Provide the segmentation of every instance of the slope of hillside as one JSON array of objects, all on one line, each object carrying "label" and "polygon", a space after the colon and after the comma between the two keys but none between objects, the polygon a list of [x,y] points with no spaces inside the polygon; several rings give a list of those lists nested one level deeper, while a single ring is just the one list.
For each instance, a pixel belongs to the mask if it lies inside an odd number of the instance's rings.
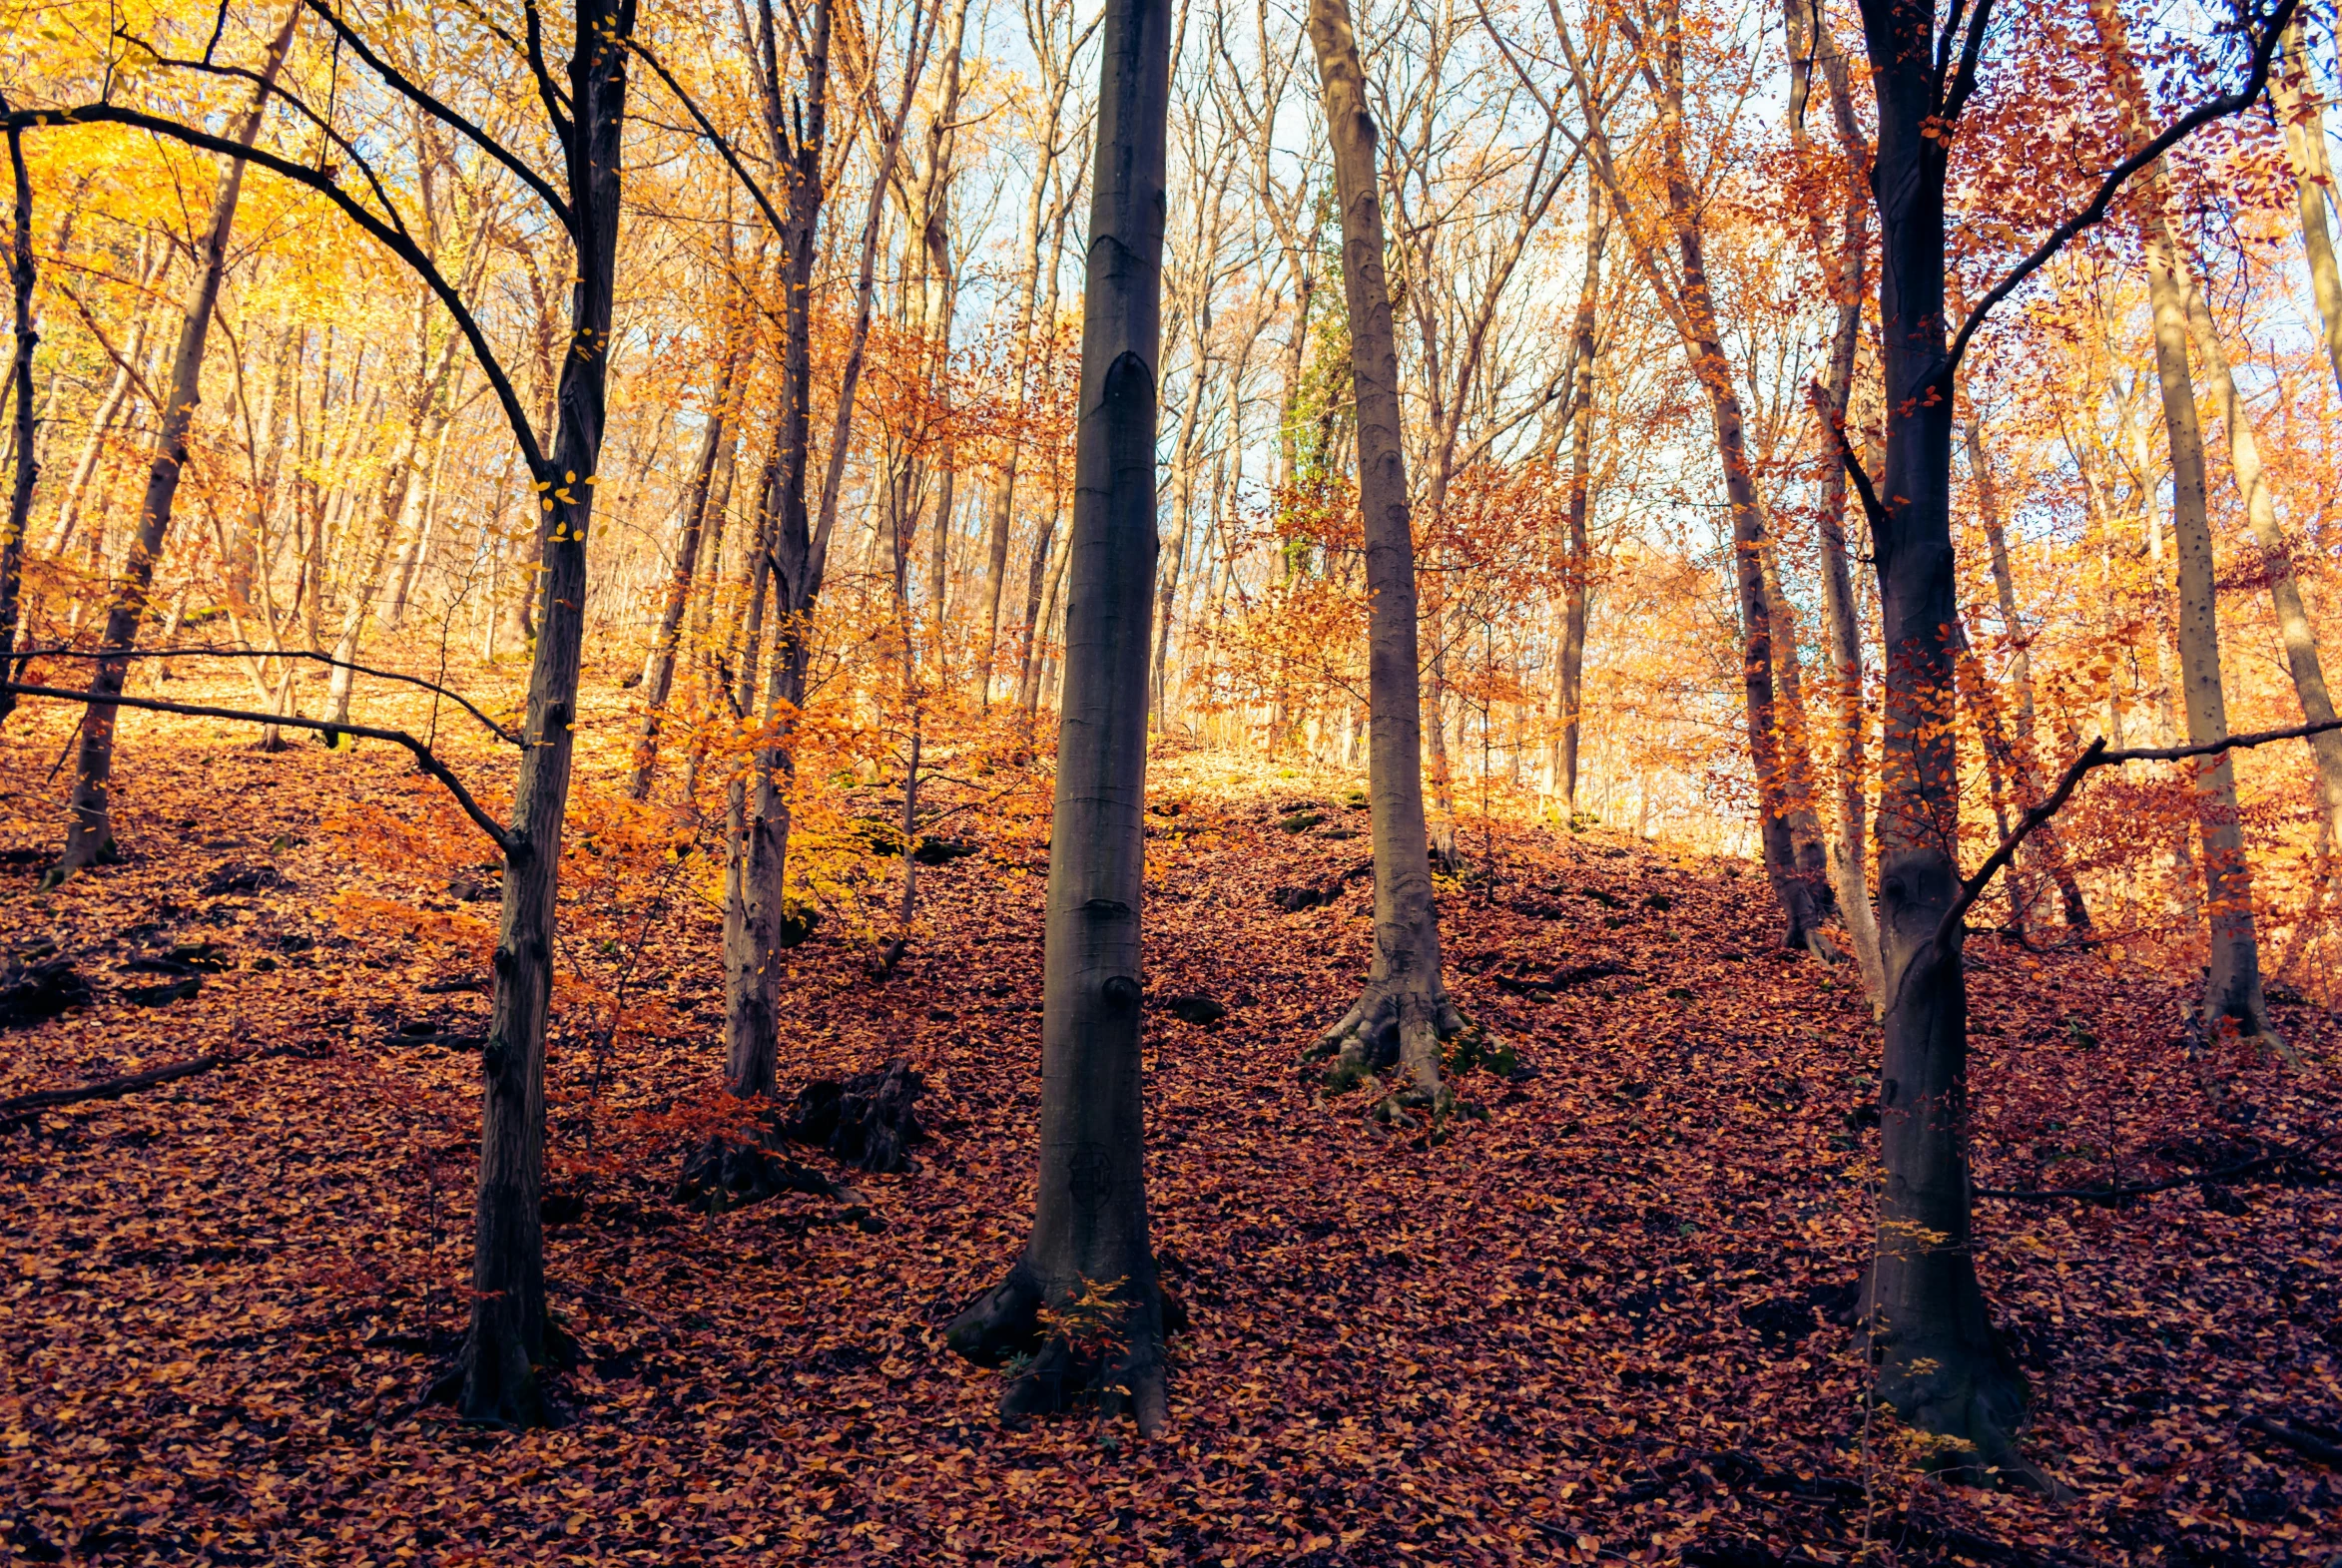
[{"label": "slope of hillside", "polygon": [[[463,1321],[477,1069],[464,1035],[485,1012],[471,888],[365,841],[419,798],[389,752],[257,754],[208,724],[158,722],[138,732],[125,863],[36,894],[40,777],[64,724],[10,733],[0,936],[10,954],[69,958],[94,987],[90,1004],[0,1035],[0,1097],[221,1053],[286,1049],[121,1098],[38,1112],[0,1132],[6,1203],[0,1537],[19,1561],[584,1561],[1457,1563],[1525,1561],[2324,1564],[2342,1538],[2342,1480],[2249,1422],[2342,1441],[2342,1217],[2319,1142],[2342,1127],[2335,1019],[2281,1008],[2309,1071],[2181,1055],[2176,989],[2091,952],[2038,953],[1973,941],[1979,1186],[2073,1188],[2250,1167],[2126,1203],[1980,1201],[1987,1292],[2040,1400],[2032,1447],[2078,1495],[2064,1507],[1918,1480],[1883,1416],[1865,1420],[1849,1319],[1869,1234],[1877,1035],[1851,976],[1775,950],[1761,876],[1609,834],[1498,828],[1492,865],[1442,885],[1448,959],[1458,1002],[1519,1049],[1517,1072],[1459,1081],[1488,1114],[1438,1143],[1387,1134],[1305,1086],[1298,1053],[1347,1003],[1365,966],[1366,825],[1333,779],[1230,773],[1209,757],[1163,760],[1149,791],[1149,1173],[1161,1261],[1193,1320],[1173,1342],[1172,1426],[1159,1442],[1079,1418],[1003,1430],[990,1414],[999,1379],[945,1353],[939,1327],[1018,1246],[1031,1197],[1044,818],[1028,796],[952,818],[975,852],[923,871],[928,928],[887,980],[834,922],[799,949],[785,992],[784,1085],[906,1059],[925,1080],[918,1168],[852,1179],[865,1203],[794,1193],[709,1218],[672,1202],[679,1151],[718,1114],[716,915],[688,881],[627,905],[631,941],[578,942],[553,1048],[552,1293],[577,1358],[554,1382],[565,1424],[529,1434],[465,1429],[421,1401]],[[383,806],[370,828],[319,819],[353,792]],[[195,994],[143,1005],[128,993],[190,974]],[[1169,1005],[1194,993],[1228,1009],[1199,1025]]]}]

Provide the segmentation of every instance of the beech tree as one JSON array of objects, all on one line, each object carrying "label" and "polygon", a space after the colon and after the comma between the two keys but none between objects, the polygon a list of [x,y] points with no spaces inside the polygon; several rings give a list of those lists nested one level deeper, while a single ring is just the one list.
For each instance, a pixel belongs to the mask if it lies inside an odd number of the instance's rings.
[{"label": "beech tree", "polygon": [[1960,800],[1954,744],[1956,596],[1950,522],[1955,376],[1985,315],[2084,229],[2102,220],[2124,183],[2199,126],[2256,101],[2292,0],[2259,19],[2248,78],[2239,89],[2201,104],[2117,164],[2087,203],[2005,274],[1953,332],[1946,322],[1946,188],[1961,115],[1978,88],[1993,4],[1954,5],[1939,26],[1934,0],[1862,0],[1861,13],[1880,111],[1874,187],[1883,248],[1879,300],[1887,424],[1883,471],[1874,481],[1842,439],[1839,446],[1871,521],[1884,627],[1886,705],[1881,784],[1879,909],[1885,974],[1885,1051],[1880,1090],[1884,1168],[1875,1259],[1866,1277],[1860,1310],[1878,1392],[1908,1423],[1946,1442],[1944,1468],[2002,1473],[2051,1491],[2057,1484],[2021,1454],[2016,1441],[2030,1398],[2023,1374],[1993,1326],[1976,1274],[1968,1161],[1967,998],[1960,919],[1982,883],[1962,879],[1955,853]]},{"label": "beech tree", "polygon": [[1375,127],[1346,0],[1313,0],[1306,24],[1319,63],[1325,120],[1333,152],[1343,231],[1343,274],[1350,321],[1352,377],[1357,405],[1357,447],[1370,605],[1370,785],[1374,854],[1374,949],[1366,988],[1354,1007],[1323,1036],[1317,1049],[1337,1056],[1327,1086],[1339,1092],[1395,1065],[1405,1084],[1386,1115],[1415,1110],[1443,1116],[1454,1102],[1441,1080],[1441,1042],[1462,1032],[1464,1023],[1446,993],[1423,800],[1423,764],[1417,597],[1412,519],[1401,427],[1398,362],[1388,281]]},{"label": "beech tree", "polygon": [[[1166,1417],[1165,1307],[1152,1252],[1144,1175],[1141,928],[1150,624],[1157,543],[1156,441],[1171,20],[1166,0],[1108,0],[1103,31],[1098,125],[1092,182],[1065,659],[1046,907],[1039,1171],[1031,1236],[1006,1278],[959,1312],[946,1331],[953,1349],[984,1364],[1035,1351],[1001,1397],[1006,1415],[1054,1410],[1091,1388],[1107,1410],[1129,1409],[1142,1433],[1153,1433]],[[1058,1314],[1102,1298],[1111,1304],[1112,1332],[1078,1343],[1065,1332],[1043,1334],[1041,1310]]]}]

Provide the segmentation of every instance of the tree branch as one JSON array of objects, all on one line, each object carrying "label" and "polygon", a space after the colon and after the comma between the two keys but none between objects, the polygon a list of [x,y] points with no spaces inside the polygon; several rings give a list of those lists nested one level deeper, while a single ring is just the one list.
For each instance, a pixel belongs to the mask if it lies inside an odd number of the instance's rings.
[{"label": "tree branch", "polygon": [[630,37],[627,44],[651,68],[717,149],[720,155],[754,199],[786,250],[790,242],[789,229],[760,185],[746,171],[727,139],[718,132],[696,103],[646,45]]},{"label": "tree branch", "polygon": [[65,647],[19,650],[14,657],[22,664],[37,658],[123,659],[197,657],[273,658],[305,660],[375,678],[408,683],[456,703],[504,743],[518,748],[526,745],[520,736],[506,729],[455,691],[415,676],[363,666],[313,651],[203,646],[91,651]]},{"label": "tree branch", "polygon": [[2124,184],[2201,126],[2248,108],[2259,96],[2297,0],[2278,0],[2254,49],[2248,78],[2243,88],[2200,104],[2115,167],[2101,183],[2090,203],[2060,226],[1984,296],[1962,325],[1934,379],[1947,390],[1969,343],[1991,310],[2074,238],[2103,219]]},{"label": "tree branch", "polygon": [[557,216],[566,230],[574,228],[570,208],[549,183],[467,117],[445,104],[375,54],[355,30],[348,26],[324,0],[305,0],[308,9],[323,18],[364,64],[377,73],[389,86],[461,133],[527,185]]},{"label": "tree branch", "polygon": [[146,130],[222,156],[248,162],[322,194],[362,230],[390,250],[418,275],[447,308],[487,374],[534,478],[542,478],[549,467],[520,399],[490,347],[479,324],[452,285],[409,236],[357,202],[325,176],[277,155],[156,116],[101,103],[56,110],[19,110],[6,115],[0,125],[29,128],[109,122]]},{"label": "tree branch", "polygon": [[2306,739],[2342,729],[2342,719],[2232,736],[2221,740],[2179,747],[2109,751],[2102,736],[2070,763],[2048,797],[2027,811],[2016,829],[2010,832],[1977,871],[1963,882],[1961,894],[1946,913],[1930,941],[1938,952],[1946,951],[1965,915],[1987,889],[1994,876],[2012,860],[2019,846],[2062,807],[2088,773],[2098,768],[2145,761],[2181,761],[2292,740]]},{"label": "tree branch", "polygon": [[400,746],[414,755],[420,768],[447,788],[466,815],[509,858],[523,846],[521,837],[490,817],[460,782],[424,743],[401,731],[201,705],[183,704],[118,695],[109,697],[89,692],[1,681],[0,692],[21,696],[43,697],[85,704],[302,729],[332,736],[348,736],[383,741]]},{"label": "tree branch", "polygon": [[1819,380],[1809,381],[1809,398],[1831,439],[1841,462],[1856,490],[1876,536],[1886,530],[1891,521],[1870,477],[1846,439],[1842,413]]}]

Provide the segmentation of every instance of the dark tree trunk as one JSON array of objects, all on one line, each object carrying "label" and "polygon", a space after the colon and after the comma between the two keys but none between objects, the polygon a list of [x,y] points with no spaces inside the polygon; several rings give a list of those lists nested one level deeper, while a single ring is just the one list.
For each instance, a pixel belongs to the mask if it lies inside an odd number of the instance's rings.
[{"label": "dark tree trunk", "polygon": [[1957,936],[1939,944],[1937,932],[1959,893],[1953,628],[1957,621],[1950,508],[1953,402],[1944,308],[1945,85],[1935,69],[1932,5],[1916,0],[1863,0],[1862,8],[1880,113],[1875,181],[1882,238],[1881,336],[1888,424],[1880,495],[1891,499],[1872,522],[1884,628],[1885,713],[1881,765],[1879,907],[1885,982],[1885,1055],[1880,1092],[1885,1179],[1879,1201],[1878,1242],[1862,1305],[1879,1393],[1911,1425],[1959,1445],[1953,1467],[2039,1476],[2015,1448],[2029,1392],[1988,1317],[1974,1263],[1968,1158],[1965,980]]},{"label": "dark tree trunk", "polygon": [[[11,125],[7,137],[14,187],[14,229],[11,261],[16,344],[10,384],[14,395],[16,460],[7,521],[0,535],[0,682],[14,681],[13,651],[20,610],[22,563],[34,490],[38,475],[33,361],[38,339],[32,312],[35,272],[32,245],[32,194],[21,144],[21,131]],[[14,693],[0,693],[0,721],[15,707]]]},{"label": "dark tree trunk", "polygon": [[[1040,1148],[1035,1214],[1027,1246],[1003,1283],[966,1307],[947,1330],[952,1348],[979,1361],[1038,1348],[1001,1400],[1004,1415],[1059,1408],[1093,1384],[1107,1410],[1130,1407],[1142,1433],[1152,1433],[1167,1415],[1163,1307],[1152,1255],[1144,1180],[1140,941],[1150,609],[1157,547],[1155,434],[1160,365],[1160,272],[1164,220],[1170,24],[1168,0],[1108,0],[1089,238],[1064,683],[1047,901]],[[1111,1330],[1086,1343],[1039,1335],[1039,1309],[1062,1309],[1090,1295],[1108,1299]]]},{"label": "dark tree trunk", "polygon": [[[239,201],[246,160],[239,156],[227,162],[198,254],[199,265],[187,296],[166,409],[160,410],[160,430],[138,521],[109,609],[90,689],[92,699],[83,724],[65,838],[56,869],[66,872],[112,858],[116,848],[110,809],[110,786],[118,709],[107,700],[123,693],[129,661],[118,656],[134,648],[172,516],[201,386],[201,372],[210,325],[225,271],[229,239]],[[234,137],[248,151],[258,136],[265,107],[300,13],[294,6],[270,45],[249,109]]]},{"label": "dark tree trunk", "polygon": [[487,1043],[482,1053],[483,1103],[470,1325],[460,1356],[460,1410],[470,1419],[534,1425],[545,1417],[537,1373],[548,1351],[543,1243],[539,1210],[545,1137],[544,1063],[554,952],[556,885],[571,765],[586,592],[587,531],[602,444],[620,206],[622,126],[635,0],[579,0],[567,83],[573,119],[562,129],[576,267],[571,306],[571,349],[562,360],[555,451],[537,476],[540,506],[535,534],[544,561],[544,587],[523,725],[524,747],[515,787],[512,850],[507,854],[494,965],[496,981]]}]

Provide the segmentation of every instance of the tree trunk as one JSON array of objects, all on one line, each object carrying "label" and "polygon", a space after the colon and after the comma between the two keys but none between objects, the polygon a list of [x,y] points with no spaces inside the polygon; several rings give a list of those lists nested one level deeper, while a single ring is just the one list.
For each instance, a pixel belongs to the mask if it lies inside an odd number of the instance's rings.
[{"label": "tree trunk", "polygon": [[[2307,724],[2329,723],[2336,717],[2309,614],[2293,564],[2292,548],[2277,520],[2272,491],[2266,480],[2249,409],[2237,388],[2201,284],[2188,267],[2183,278],[2193,340],[2223,414],[2234,475],[2261,558],[2290,675]],[[2309,740],[2317,775],[2322,835],[2342,835],[2342,732],[2330,731]]]},{"label": "tree trunk", "polygon": [[[2214,564],[2201,436],[2187,351],[2190,330],[2186,261],[2170,219],[2158,164],[2141,174],[2141,210],[2156,358],[2172,472],[2172,526],[2178,566],[2180,681],[2188,744],[2203,745],[2228,735],[2218,633]],[[2232,1019],[2240,1033],[2258,1037],[2269,1032],[2261,981],[2250,873],[2239,816],[2232,758],[2224,753],[2196,762],[2193,770],[2210,941],[2204,1008],[2207,1024]],[[2115,0],[2089,0],[2129,142],[2135,145],[2147,140],[2145,93],[2130,55]]]},{"label": "tree trunk", "polygon": [[[82,729],[64,847],[55,869],[66,873],[115,856],[109,794],[118,709],[105,700],[123,693],[129,660],[118,656],[134,648],[188,452],[189,435],[201,390],[201,373],[207,337],[225,270],[229,238],[239,200],[245,163],[241,157],[228,160],[198,252],[200,263],[187,296],[172,370],[169,406],[161,411],[161,426],[141,511],[139,531],[131,544],[108,614]],[[301,11],[293,6],[269,46],[249,108],[234,135],[239,146],[250,150],[258,136],[266,104]]]},{"label": "tree trunk", "polygon": [[1802,659],[1797,647],[1797,625],[1794,610],[1782,586],[1777,545],[1769,533],[1760,543],[1759,557],[1773,648],[1785,813],[1788,817],[1798,873],[1825,903],[1829,893],[1824,832],[1818,809],[1819,792],[1815,781],[1803,695]]},{"label": "tree trunk", "polygon": [[[1885,1004],[1883,960],[1868,875],[1866,727],[1861,622],[1855,603],[1846,530],[1847,475],[1833,457],[1821,479],[1817,523],[1821,560],[1825,647],[1829,668],[1837,793],[1836,830],[1827,847],[1831,888],[1874,1012]],[[1841,154],[1849,166],[1843,183],[1839,235],[1833,240],[1819,205],[1809,211],[1809,234],[1837,310],[1824,387],[1827,417],[1842,427],[1849,407],[1860,341],[1869,232],[1869,200],[1862,186],[1872,157],[1854,108],[1846,60],[1823,22],[1818,0],[1786,0],[1784,8],[1792,78],[1789,120],[1793,149],[1801,160],[1811,155],[1803,120],[1812,66],[1821,68]],[[1824,449],[1834,448],[1839,434],[1827,431]]]},{"label": "tree trunk", "polygon": [[1555,787],[1563,798],[1565,819],[1575,823],[1581,735],[1582,676],[1589,607],[1591,561],[1588,531],[1600,270],[1610,213],[1601,198],[1597,179],[1589,177],[1587,238],[1583,275],[1573,323],[1573,362],[1575,372],[1570,411],[1570,463],[1567,500],[1564,579],[1556,697],[1560,727],[1554,764]]},{"label": "tree trunk", "polygon": [[[1152,1257],[1144,1180],[1140,949],[1150,602],[1157,546],[1155,432],[1160,366],[1160,287],[1170,63],[1170,9],[1165,0],[1110,0],[1106,12],[1087,269],[1066,669],[1047,898],[1039,1168],[1032,1234],[1005,1281],[957,1315],[946,1334],[958,1352],[983,1361],[1038,1347],[1001,1400],[1006,1415],[1060,1408],[1089,1385],[1109,1412],[1128,1402],[1142,1434],[1152,1434],[1167,1416],[1163,1306]],[[1108,1345],[1042,1335],[1039,1313],[1104,1297],[1113,1323]]]},{"label": "tree trunk", "polygon": [[459,1406],[466,1419],[536,1425],[545,1415],[536,1375],[548,1348],[540,1202],[545,1136],[544,1062],[553,972],[557,877],[571,769],[586,591],[587,535],[603,438],[620,209],[622,129],[634,0],[578,0],[568,87],[574,122],[567,136],[567,180],[576,267],[568,342],[559,380],[557,438],[552,456],[536,474],[544,589],[523,725],[524,745],[515,785],[512,844],[503,877],[490,1028],[481,1057],[483,1101],[469,1330],[459,1358]]},{"label": "tree trunk", "polygon": [[1701,200],[1692,183],[1685,146],[1684,39],[1679,6],[1671,4],[1663,11],[1657,79],[1660,90],[1661,148],[1669,219],[1681,264],[1675,293],[1676,323],[1708,400],[1733,529],[1746,715],[1757,794],[1760,839],[1768,878],[1785,916],[1784,945],[1834,957],[1820,931],[1819,913],[1811,884],[1799,867],[1790,822],[1789,783],[1782,761],[1780,717],[1776,702],[1772,619],[1762,571],[1765,521],[1746,447],[1745,416],[1723,348],[1706,266]]},{"label": "tree trunk", "polygon": [[1369,593],[1370,785],[1375,877],[1374,953],[1365,992],[1320,1042],[1320,1052],[1339,1053],[1328,1086],[1336,1092],[1396,1066],[1405,1085],[1402,1094],[1381,1104],[1392,1119],[1413,1108],[1440,1118],[1451,1103],[1441,1079],[1441,1041],[1460,1032],[1464,1023],[1446,993],[1424,810],[1416,573],[1399,398],[1399,378],[1377,162],[1377,132],[1346,0],[1312,0],[1306,23],[1318,61],[1342,219],[1344,288],[1350,316],[1360,488]]},{"label": "tree trunk", "polygon": [[2328,202],[2333,190],[2320,104],[2305,42],[2301,14],[2297,9],[2289,25],[2285,53],[2269,80],[2271,99],[2283,131],[2295,192],[2305,257],[2319,310],[2325,349],[2338,389],[2342,389],[2342,271],[2338,271],[2328,218]]},{"label": "tree trunk", "polygon": [[1061,502],[1053,492],[1049,512],[1036,542],[1029,575],[1024,620],[1024,635],[1018,683],[1018,707],[1029,722],[1037,707],[1042,661],[1039,650],[1042,637],[1052,618],[1067,552],[1058,549],[1051,559]]},{"label": "tree trunk", "polygon": [[[1973,411],[1965,426],[1967,452],[1977,492],[1979,516],[1985,530],[1999,608],[2012,649],[2009,679],[2016,697],[2016,735],[2011,766],[2020,810],[2028,810],[2042,801],[2045,791],[2038,761],[2036,696],[2031,667],[2030,640],[2018,607],[2009,550],[1996,487],[1981,435],[1981,423]],[[2036,888],[2045,877],[2058,888],[2067,927],[2086,931],[2091,924],[2081,889],[2064,860],[2061,838],[2053,822],[2046,822],[2025,843],[2025,860]],[[2033,892],[2024,899],[2029,924]]]},{"label": "tree trunk", "polygon": [[1879,909],[1886,983],[1880,1112],[1883,1159],[1875,1260],[1864,1285],[1864,1328],[1878,1392],[1911,1426],[1965,1446],[1950,1466],[2008,1470],[2039,1480],[2014,1446],[2028,1398],[2024,1380],[1991,1325],[1974,1265],[1968,1157],[1966,990],[1957,932],[1942,944],[1935,937],[1960,890],[1955,859],[1959,801],[1953,732],[1956,688],[1950,630],[1957,620],[1955,562],[1950,531],[1952,391],[1944,316],[1946,149],[1930,7],[1893,0],[1863,0],[1862,11],[1880,112],[1875,186],[1881,231],[1880,320],[1887,425],[1884,475],[1876,490],[1893,503],[1872,519],[1884,638],[1885,713],[1881,765]]},{"label": "tree trunk", "polygon": [[[33,296],[36,277],[32,246],[32,192],[18,128],[11,126],[6,134],[14,185],[14,226],[11,267],[14,308],[15,351],[10,383],[14,396],[15,469],[6,524],[0,531],[0,683],[16,680],[13,654],[20,611],[22,560],[38,470],[33,364],[38,339],[33,316]],[[14,693],[0,693],[0,722],[5,720],[15,707]]]},{"label": "tree trunk", "polygon": [[686,497],[669,589],[647,661],[644,680],[645,704],[627,786],[628,797],[639,801],[648,797],[665,708],[672,689],[677,647],[684,615],[696,580],[697,567],[717,465],[729,434],[730,397],[749,339],[727,312],[728,329],[701,450]]}]

